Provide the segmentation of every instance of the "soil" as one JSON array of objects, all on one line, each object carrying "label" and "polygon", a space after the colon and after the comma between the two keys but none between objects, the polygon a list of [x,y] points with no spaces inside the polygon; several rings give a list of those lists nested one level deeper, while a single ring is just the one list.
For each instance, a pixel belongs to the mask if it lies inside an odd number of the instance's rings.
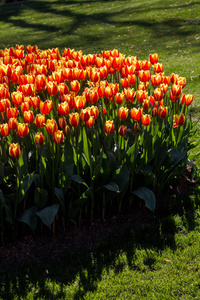
[{"label": "soil", "polygon": [[[150,224],[154,219],[154,214],[143,205],[142,207],[133,209],[118,216],[114,216],[108,217],[104,220],[99,219],[95,219],[94,223],[82,223],[81,226],[72,226],[66,233],[61,230],[57,231],[54,235],[50,232],[46,232],[45,234],[33,235],[28,235],[15,242],[7,244],[3,247],[0,247],[0,272],[7,272],[16,265],[22,267],[29,260],[34,261],[40,264],[47,264],[57,259],[66,253],[78,251],[85,249],[92,250],[99,243],[104,240],[109,238],[115,234],[123,233],[126,228],[130,228],[138,231],[145,224]],[[190,179],[190,169],[187,169],[181,178],[179,178],[173,186],[170,186],[169,195],[172,195],[176,193],[186,193],[189,187],[194,184],[194,181]]]}]

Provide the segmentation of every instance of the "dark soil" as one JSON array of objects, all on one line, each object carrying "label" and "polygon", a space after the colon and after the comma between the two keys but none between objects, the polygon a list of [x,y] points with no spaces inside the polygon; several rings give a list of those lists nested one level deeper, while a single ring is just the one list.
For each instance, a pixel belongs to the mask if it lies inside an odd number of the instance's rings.
[{"label": "dark soil", "polygon": [[[57,259],[66,253],[79,251],[82,249],[92,250],[99,243],[117,234],[122,234],[126,228],[130,228],[134,230],[139,230],[146,224],[151,224],[155,218],[154,214],[142,205],[142,207],[133,209],[130,211],[117,216],[108,217],[103,221],[95,218],[94,223],[84,223],[79,226],[73,226],[66,232],[59,230],[54,235],[50,232],[46,232],[45,234],[33,235],[28,235],[15,242],[7,244],[3,247],[0,247],[0,272],[5,272],[17,265],[21,267],[29,260],[41,264],[47,264]],[[172,187],[171,185],[168,192],[168,196],[176,194],[183,194],[187,193],[191,186],[194,185],[194,181],[190,179],[190,171],[188,168],[181,178],[180,177]]]}]

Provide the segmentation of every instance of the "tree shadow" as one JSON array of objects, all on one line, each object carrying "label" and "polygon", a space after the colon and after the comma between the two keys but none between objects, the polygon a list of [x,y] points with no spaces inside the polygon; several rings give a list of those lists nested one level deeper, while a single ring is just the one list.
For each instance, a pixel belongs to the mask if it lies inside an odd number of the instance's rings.
[{"label": "tree shadow", "polygon": [[[157,258],[164,249],[169,248],[175,251],[177,247],[175,235],[181,228],[185,227],[187,232],[194,229],[198,222],[196,214],[196,208],[199,207],[200,201],[197,187],[195,188],[191,187],[188,193],[184,195],[179,194],[167,199],[168,205],[164,202],[162,206],[152,218],[150,223],[145,223],[141,226],[140,230],[133,228],[130,224],[118,230],[95,246],[93,250],[84,249],[73,253],[73,248],[70,253],[66,253],[51,263],[47,264],[43,264],[37,263],[29,259],[23,267],[18,266],[15,271],[10,276],[9,274],[3,275],[0,281],[0,288],[2,299],[13,299],[16,294],[21,298],[27,296],[30,290],[30,283],[35,290],[33,299],[44,298],[51,299],[55,299],[55,294],[57,299],[63,298],[68,299],[65,287],[67,285],[74,285],[75,281],[77,287],[72,299],[81,299],[89,292],[93,292],[97,289],[98,283],[110,268],[117,274],[123,272],[124,268],[128,265],[129,269],[143,271],[144,267],[148,270],[152,271],[155,269],[155,265]],[[142,264],[138,263],[137,256],[138,250],[144,250],[145,253]],[[177,222],[175,216],[179,215],[183,221],[180,227]],[[52,281],[51,288],[47,283],[47,278]]]},{"label": "tree shadow", "polygon": [[[100,12],[90,13],[84,7],[85,4],[102,3],[109,1],[98,0],[90,1],[63,1],[59,0],[54,2],[39,1],[27,2],[23,3],[23,5],[19,4],[7,5],[1,7],[1,17],[2,21],[16,27],[27,28],[34,29],[37,33],[37,30],[47,33],[51,32],[54,33],[58,32],[61,37],[75,34],[78,28],[97,24],[102,26],[113,25],[117,28],[132,26],[151,30],[152,38],[161,38],[173,36],[175,40],[179,36],[189,36],[195,32],[198,32],[198,27],[200,24],[200,20],[190,19],[182,19],[178,16],[175,15],[173,18],[162,21],[158,18],[152,21],[148,18],[144,21],[139,19],[135,13],[147,13],[152,10],[151,3],[145,7],[140,3],[130,8],[127,14],[127,7],[118,12],[112,10]],[[71,21],[69,25],[65,27],[60,27],[52,22],[49,24],[42,24],[42,22],[34,23],[30,21],[30,22],[22,18],[24,9],[31,9],[43,14],[52,14],[52,21],[54,17],[62,16],[60,17],[70,16]],[[156,3],[155,9],[159,11],[163,11],[163,9],[170,10],[175,8],[164,3],[160,1],[161,2]],[[92,41],[97,43],[100,39],[95,32],[93,35],[90,31],[90,35],[86,34],[83,36],[89,43]],[[200,4],[199,0],[194,3],[184,4],[178,6],[179,8],[188,9],[195,4]],[[84,8],[78,12],[73,8],[74,4],[79,5]],[[62,5],[62,9],[59,9],[59,5]],[[111,38],[114,32],[110,32]],[[200,40],[195,42],[200,44]],[[133,13],[131,18],[129,15]]]}]

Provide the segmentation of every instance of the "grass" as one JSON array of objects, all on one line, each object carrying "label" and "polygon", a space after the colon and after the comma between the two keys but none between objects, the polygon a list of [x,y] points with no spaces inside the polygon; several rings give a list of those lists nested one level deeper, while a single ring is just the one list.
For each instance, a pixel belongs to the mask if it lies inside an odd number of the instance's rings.
[{"label": "grass", "polygon": [[[58,261],[48,265],[40,265],[30,260],[23,268],[17,267],[7,274],[0,275],[0,298],[5,299],[200,299],[200,228],[199,183],[197,182],[196,190],[189,195],[176,197],[166,206],[164,215],[156,215],[152,224],[146,225],[138,232],[128,227],[120,234],[96,246],[93,252],[87,250],[74,254],[68,253]],[[37,0],[0,6],[0,49],[18,44],[31,45],[37,44],[39,48],[44,49],[59,47],[60,51],[68,47],[88,53],[95,53],[103,50],[116,48],[126,55],[137,55],[139,59],[148,59],[148,55],[155,52],[159,53],[160,61],[164,64],[165,72],[168,76],[173,72],[186,77],[188,82],[183,91],[194,95],[194,101],[190,109],[194,120],[199,121],[200,115],[200,61],[199,57],[200,41],[200,1],[194,0],[168,0],[164,2],[157,0],[126,0],[122,1],[102,0],[41,1]],[[194,140],[200,139],[198,122]],[[200,162],[198,155],[195,161],[198,167]],[[198,146],[193,153],[200,151]],[[48,276],[43,275],[47,268]]]}]

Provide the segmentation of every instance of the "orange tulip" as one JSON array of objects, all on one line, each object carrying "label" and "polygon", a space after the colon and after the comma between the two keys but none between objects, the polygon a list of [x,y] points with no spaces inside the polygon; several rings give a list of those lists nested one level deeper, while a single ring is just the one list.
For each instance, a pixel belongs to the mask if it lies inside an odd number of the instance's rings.
[{"label": "orange tulip", "polygon": [[144,99],[142,105],[143,109],[148,110],[150,106],[150,101],[148,99]]},{"label": "orange tulip", "polygon": [[4,123],[6,124],[1,124],[0,127],[0,134],[4,137],[8,136],[10,133],[10,132],[9,128],[8,123]]},{"label": "orange tulip", "polygon": [[185,122],[185,115],[183,114],[179,115],[178,114],[174,115],[174,122],[173,127],[175,127],[183,125]]},{"label": "orange tulip", "polygon": [[156,107],[155,106],[152,110],[152,117],[156,117],[157,116],[158,108]]},{"label": "orange tulip", "polygon": [[161,118],[165,118],[168,114],[168,107],[159,106],[158,111],[158,116]]},{"label": "orange tulip", "polygon": [[153,92],[153,96],[156,102],[157,101],[161,101],[163,97],[163,93],[162,89],[158,88],[156,88]]},{"label": "orange tulip", "polygon": [[77,93],[79,91],[80,87],[80,83],[76,80],[75,80],[71,82],[71,89],[72,91]]},{"label": "orange tulip", "polygon": [[58,89],[57,82],[47,82],[47,90],[50,96],[53,96],[57,94],[58,93]]},{"label": "orange tulip", "polygon": [[43,134],[44,133],[38,132],[35,134],[35,141],[37,145],[41,145],[44,144],[45,138]]},{"label": "orange tulip", "polygon": [[67,124],[64,129],[64,133],[66,137],[68,136],[70,131],[70,128]]},{"label": "orange tulip", "polygon": [[123,108],[125,107],[120,107],[118,111],[118,116],[121,120],[125,120],[128,116],[128,113],[129,111],[127,107]]},{"label": "orange tulip", "polygon": [[[126,78],[121,78],[121,84],[123,88],[128,88],[130,86],[130,82],[128,78],[124,77]],[[131,76],[130,74],[129,76]]]},{"label": "orange tulip", "polygon": [[147,98],[148,96],[148,92],[147,91],[139,90],[138,89],[136,96],[137,101],[141,103],[143,103],[143,100]]},{"label": "orange tulip", "polygon": [[39,104],[40,111],[44,114],[49,114],[53,108],[53,102],[51,100],[47,100],[44,102],[40,101],[40,106]]},{"label": "orange tulip", "polygon": [[76,109],[83,109],[85,107],[86,103],[86,98],[83,94],[83,96],[76,96],[74,99],[74,105]]},{"label": "orange tulip", "polygon": [[7,110],[7,108],[9,108],[11,104],[10,105],[10,101],[7,99],[3,99],[1,100],[0,101],[0,112],[6,112]]},{"label": "orange tulip", "polygon": [[126,98],[126,102],[130,102],[128,103],[132,104],[135,96],[134,88],[130,89],[132,88],[127,88],[129,89],[124,89],[123,91]]},{"label": "orange tulip", "polygon": [[127,131],[127,126],[122,125],[120,126],[118,131],[119,135],[123,136],[126,135]]},{"label": "orange tulip", "polygon": [[17,126],[17,132],[18,136],[22,137],[23,138],[27,136],[29,132],[29,128],[28,128],[27,124],[23,123],[18,123]]},{"label": "orange tulip", "polygon": [[15,117],[16,119],[18,112],[17,108],[12,107],[8,107],[10,108],[7,108],[7,115],[8,119],[11,118]]},{"label": "orange tulip", "polygon": [[29,98],[31,99],[31,106],[34,108],[32,109],[36,109],[40,108],[40,103],[41,101],[39,96],[37,96]]},{"label": "orange tulip", "polygon": [[17,129],[17,125],[18,123],[17,118],[10,118],[8,121],[8,126],[10,130],[14,130]]},{"label": "orange tulip", "polygon": [[117,93],[115,96],[115,103],[119,105],[120,105],[124,102],[125,96],[123,93]]},{"label": "orange tulip", "polygon": [[69,116],[69,121],[71,126],[75,127],[79,126],[80,122],[80,118],[79,113],[75,112],[77,113],[70,113]]},{"label": "orange tulip", "polygon": [[181,94],[182,88],[180,85],[173,84],[171,88],[172,94],[177,97]]},{"label": "orange tulip", "polygon": [[53,139],[56,144],[62,144],[63,140],[64,140],[64,136],[63,131],[57,130],[59,131],[56,131],[53,135]]},{"label": "orange tulip", "polygon": [[158,74],[154,74],[156,75],[151,75],[151,81],[152,85],[157,86],[159,86],[161,83],[162,81],[162,77]]},{"label": "orange tulip", "polygon": [[67,123],[65,119],[63,118],[59,118],[58,120],[58,124],[61,129],[64,129]]},{"label": "orange tulip", "polygon": [[152,64],[156,64],[158,61],[158,54],[156,53],[152,54],[149,55],[149,59],[151,63]]},{"label": "orange tulip", "polygon": [[47,119],[46,124],[46,130],[49,135],[53,135],[58,129],[58,127],[56,121],[53,119]]},{"label": "orange tulip", "polygon": [[37,127],[41,128],[45,126],[46,120],[46,116],[44,115],[39,114],[37,115],[36,116],[35,122]]},{"label": "orange tulip", "polygon": [[188,106],[192,103],[193,99],[193,95],[189,95],[183,94],[181,96],[181,102],[182,106],[184,103],[187,107]]},{"label": "orange tulip", "polygon": [[21,153],[21,149],[19,144],[17,143],[12,143],[9,148],[9,154],[13,157],[19,157]]},{"label": "orange tulip", "polygon": [[146,71],[142,70],[140,71],[139,72],[139,77],[140,81],[144,82],[148,82],[150,80],[151,76],[151,74],[149,70]]},{"label": "orange tulip", "polygon": [[90,109],[90,115],[94,117],[95,121],[98,117],[99,115],[99,112],[98,107],[94,106],[91,106]]},{"label": "orange tulip", "polygon": [[130,110],[130,115],[132,120],[135,121],[139,121],[141,118],[143,110],[139,108],[140,109],[138,109],[134,107]]},{"label": "orange tulip", "polygon": [[106,121],[104,128],[104,129],[107,134],[111,134],[114,130],[114,126],[113,121],[107,120],[109,121]]},{"label": "orange tulip", "polygon": [[90,116],[88,120],[86,122],[87,127],[92,128],[90,127],[94,126],[95,121],[94,116]]},{"label": "orange tulip", "polygon": [[66,101],[64,102],[63,102],[59,104],[58,105],[57,112],[59,116],[66,116],[70,113],[70,109],[69,105],[67,101]]},{"label": "orange tulip", "polygon": [[34,122],[34,116],[33,111],[29,110],[30,111],[24,111],[23,116],[24,122],[30,124]]},{"label": "orange tulip", "polygon": [[148,114],[143,115],[143,113],[141,119],[143,125],[146,126],[148,126],[150,124],[151,120],[151,116]]},{"label": "orange tulip", "polygon": [[38,93],[42,92],[42,91],[46,90],[47,79],[45,75],[37,75],[35,78],[35,92]]},{"label": "orange tulip", "polygon": [[11,102],[16,106],[20,106],[21,104],[24,100],[24,96],[21,92],[17,91],[18,92],[12,92],[11,97]]},{"label": "orange tulip", "polygon": [[81,110],[80,117],[82,122],[87,122],[89,120],[90,116],[90,108],[89,107],[85,109],[83,109]]},{"label": "orange tulip", "polygon": [[155,63],[153,67],[154,68],[154,72],[156,73],[160,73],[163,72],[164,68],[163,64],[161,63]]}]

